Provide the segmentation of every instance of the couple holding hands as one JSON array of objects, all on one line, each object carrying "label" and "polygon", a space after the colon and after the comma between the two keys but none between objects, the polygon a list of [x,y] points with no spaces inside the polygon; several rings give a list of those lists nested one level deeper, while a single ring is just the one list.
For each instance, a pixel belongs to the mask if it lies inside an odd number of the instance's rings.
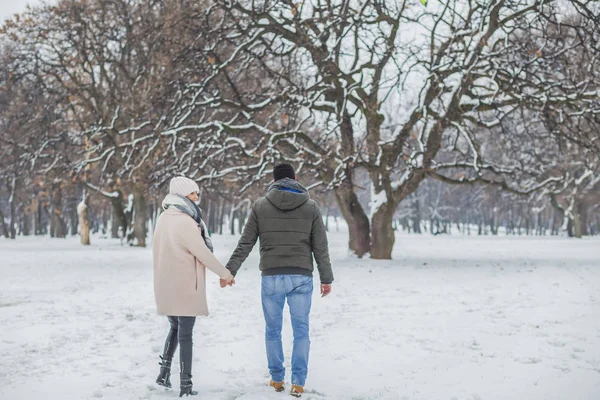
[{"label": "couple holding hands", "polygon": [[310,344],[309,335],[309,319],[313,290],[313,255],[316,262],[321,281],[320,290],[322,296],[327,296],[331,291],[333,276],[329,257],[326,231],[318,205],[309,196],[307,189],[297,182],[293,166],[279,163],[273,170],[274,181],[270,186],[266,195],[254,203],[238,244],[227,265],[223,266],[213,254],[213,245],[197,204],[199,187],[193,180],[183,177],[171,179],[169,191],[162,204],[164,210],[156,224],[153,241],[154,289],[158,314],[167,316],[170,326],[162,356],[160,372],[156,382],[160,385],[171,388],[170,377],[172,361],[178,345],[180,349],[180,396],[197,394],[192,385],[192,336],[196,317],[208,315],[206,295],[206,268],[219,275],[221,288],[235,284],[234,277],[260,238],[260,269],[262,274],[261,293],[263,311],[266,324],[265,337],[268,366],[271,376],[270,386],[279,392],[284,391],[285,368],[281,336],[284,304],[288,300],[294,337],[292,358],[291,395],[298,397],[302,395],[307,375]]}]

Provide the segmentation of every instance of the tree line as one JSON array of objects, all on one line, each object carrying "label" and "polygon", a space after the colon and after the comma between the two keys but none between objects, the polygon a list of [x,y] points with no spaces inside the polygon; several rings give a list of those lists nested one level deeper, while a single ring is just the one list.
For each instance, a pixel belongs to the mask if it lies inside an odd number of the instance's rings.
[{"label": "tree line", "polygon": [[532,230],[581,236],[598,232],[600,165],[598,66],[600,9],[593,1],[431,1],[425,6],[419,1],[316,1],[64,0],[32,8],[5,21],[0,32],[0,207],[2,228],[7,237],[32,233],[62,237],[77,230],[81,221],[136,245],[145,246],[149,227],[156,216],[169,179],[181,173],[198,181],[203,190],[202,205],[214,232],[243,221],[251,201],[263,192],[273,165],[283,160],[292,163],[323,205],[348,223],[350,249],[360,257],[391,258],[395,230],[401,228],[419,232],[422,225],[442,234],[452,227],[477,225],[482,232]]}]

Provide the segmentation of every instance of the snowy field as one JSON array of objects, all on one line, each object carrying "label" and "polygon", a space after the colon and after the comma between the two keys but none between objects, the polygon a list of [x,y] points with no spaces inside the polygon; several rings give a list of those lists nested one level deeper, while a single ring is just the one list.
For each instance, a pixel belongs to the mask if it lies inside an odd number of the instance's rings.
[{"label": "snowy field", "polygon": [[[306,399],[324,399],[571,400],[600,399],[600,239],[487,237],[399,236],[393,261],[377,262],[349,257],[342,232],[330,235],[335,279],[332,297],[321,299],[315,294],[311,324],[312,347]],[[151,249],[126,248],[115,241],[94,237],[92,247],[82,248],[74,238],[63,240],[23,238],[16,241],[0,240],[0,400],[35,399],[172,399],[179,393],[155,386],[159,356],[167,330],[167,320],[155,315],[152,287]],[[235,288],[219,289],[216,276],[210,274],[208,294],[211,317],[199,319],[195,329],[194,382],[202,400],[262,400],[291,398],[286,394],[271,392],[268,386],[256,252],[241,269]],[[214,236],[218,256],[225,262],[237,241],[233,236]],[[286,326],[284,344],[288,361],[291,350],[291,331]],[[177,369],[172,383],[178,385]]]}]

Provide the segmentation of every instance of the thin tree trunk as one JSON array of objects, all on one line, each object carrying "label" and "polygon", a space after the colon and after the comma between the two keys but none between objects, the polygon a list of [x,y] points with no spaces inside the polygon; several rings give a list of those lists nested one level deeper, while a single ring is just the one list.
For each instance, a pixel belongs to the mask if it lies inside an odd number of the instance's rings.
[{"label": "thin tree trunk", "polygon": [[218,231],[219,235],[222,235],[223,233],[224,216],[225,212],[225,203],[223,198],[221,198],[220,201],[219,210],[218,225]]},{"label": "thin tree trunk", "polygon": [[50,221],[50,231],[51,237],[60,238],[65,238],[67,234],[67,227],[65,222],[63,218],[62,209],[62,189],[60,186],[60,181],[53,184],[52,197],[50,207],[51,216]]},{"label": "thin tree trunk", "polygon": [[420,202],[418,198],[415,198],[414,203],[413,201],[414,209],[414,215],[412,223],[413,225],[413,229],[414,233],[421,234],[421,219],[420,206]]},{"label": "thin tree trunk", "polygon": [[11,178],[9,187],[11,188],[9,199],[10,216],[9,225],[9,233],[12,240],[16,238],[16,197],[17,184],[16,177],[14,176]]},{"label": "thin tree trunk", "polygon": [[467,213],[467,223],[466,221],[467,225],[467,235],[471,236],[471,230],[470,217],[470,213]]},{"label": "thin tree trunk", "polygon": [[84,192],[84,198],[82,202],[77,207],[79,231],[80,236],[81,244],[86,245],[90,245],[90,225],[89,221],[88,198]]},{"label": "thin tree trunk", "polygon": [[238,234],[242,234],[245,224],[246,220],[247,212],[246,208],[239,210],[238,225]]},{"label": "thin tree trunk", "polygon": [[34,222],[34,234],[37,235],[41,235],[42,233],[42,212],[43,208],[42,206],[42,202],[36,199],[35,203]]},{"label": "thin tree trunk", "polygon": [[71,235],[73,236],[77,235],[78,231],[79,215],[78,217],[77,209],[76,207],[72,207],[70,211],[70,217],[69,215],[70,220],[71,230]]},{"label": "thin tree trunk", "polygon": [[1,210],[0,213],[0,222],[3,234],[7,239],[10,238],[10,233],[9,233],[7,225],[5,221],[4,215]]},{"label": "thin tree trunk", "polygon": [[145,192],[145,186],[141,183],[135,183],[132,190],[134,202],[133,234],[133,235],[137,241],[137,246],[142,247],[146,247],[147,225],[147,208]]},{"label": "thin tree trunk", "polygon": [[229,222],[230,234],[233,235],[235,234],[235,220],[237,215],[239,215],[239,209],[236,210],[235,207],[232,206],[230,212],[230,220]]},{"label": "thin tree trunk", "polygon": [[23,209],[22,220],[22,227],[21,231],[24,236],[29,236],[31,233],[31,203],[29,206]]}]

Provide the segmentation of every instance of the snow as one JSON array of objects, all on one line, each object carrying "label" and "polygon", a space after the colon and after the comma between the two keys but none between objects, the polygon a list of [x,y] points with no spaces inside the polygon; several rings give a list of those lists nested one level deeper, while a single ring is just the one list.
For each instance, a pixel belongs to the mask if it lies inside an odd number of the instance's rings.
[{"label": "snow", "polygon": [[[360,260],[348,254],[344,232],[330,232],[331,252],[336,279],[332,296],[322,299],[315,293],[311,323],[312,350],[305,399],[417,399],[525,399],[530,400],[597,399],[600,392],[600,248],[599,238],[578,240],[564,238],[398,235],[393,261]],[[167,391],[154,384],[167,325],[165,318],[154,315],[151,250],[121,246],[119,241],[94,237],[92,246],[82,247],[76,239],[28,238],[0,241],[0,399],[164,399],[177,397],[175,390]],[[194,379],[200,400],[265,400],[290,398],[285,394],[270,392],[264,352],[258,257],[255,251],[240,271],[234,288],[219,289],[217,277],[208,272],[208,293],[211,316],[197,320],[195,331]],[[235,246],[236,236],[214,236],[218,257],[225,261]],[[288,368],[292,341],[289,318],[285,317],[284,342]],[[178,385],[178,374],[173,375],[174,386]]]}]

